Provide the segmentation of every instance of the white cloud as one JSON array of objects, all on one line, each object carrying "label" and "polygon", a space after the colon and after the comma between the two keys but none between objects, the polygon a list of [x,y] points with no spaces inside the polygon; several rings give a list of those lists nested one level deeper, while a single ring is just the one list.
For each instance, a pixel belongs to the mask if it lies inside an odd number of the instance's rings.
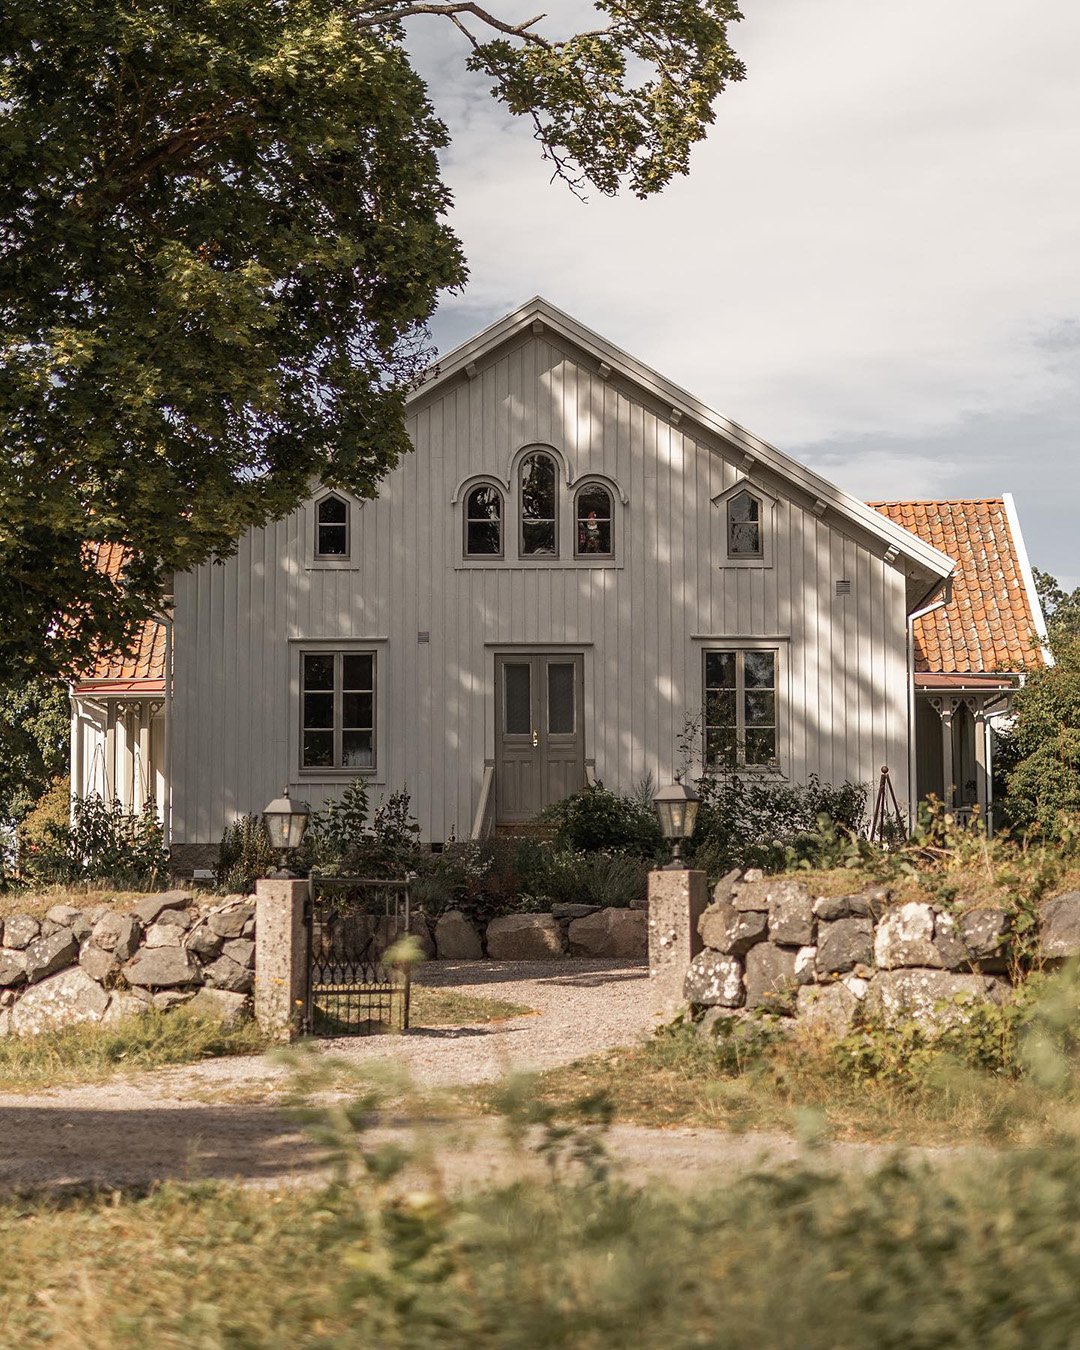
[{"label": "white cloud", "polygon": [[[695,152],[691,175],[653,201],[598,198],[584,206],[549,178],[526,122],[513,122],[464,71],[456,41],[416,20],[417,50],[455,139],[445,164],[473,276],[465,297],[446,302],[436,328],[443,343],[466,335],[532,293],[541,292],[745,425],[867,495],[931,494],[986,472],[994,481],[963,489],[984,495],[1022,486],[1043,465],[1055,476],[1054,503],[1030,494],[1052,535],[1050,551],[1062,573],[1078,572],[1056,518],[1063,495],[1078,504],[1076,346],[1060,351],[1044,341],[1080,315],[1080,178],[1080,86],[1074,64],[1080,45],[1080,7],[1067,0],[1044,0],[1019,10],[1001,0],[911,0],[904,6],[849,0],[758,0],[732,35],[748,66],[748,80],[721,96],[709,140]],[[550,6],[555,18],[584,6]]]}]

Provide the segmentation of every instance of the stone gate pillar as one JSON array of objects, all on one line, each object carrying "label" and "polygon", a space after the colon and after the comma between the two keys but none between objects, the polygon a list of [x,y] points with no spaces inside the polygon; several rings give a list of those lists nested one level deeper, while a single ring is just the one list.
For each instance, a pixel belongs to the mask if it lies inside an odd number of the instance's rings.
[{"label": "stone gate pillar", "polygon": [[306,995],[309,953],[304,910],[309,897],[309,883],[307,879],[293,880],[261,879],[256,882],[256,951],[254,1001],[256,1021],[273,1040],[292,1042],[300,1033]]},{"label": "stone gate pillar", "polygon": [[648,875],[648,937],[649,971],[653,1010],[666,1018],[672,1018],[683,1004],[683,982],[691,960],[703,948],[697,921],[708,904],[706,872],[694,870],[655,870]]}]

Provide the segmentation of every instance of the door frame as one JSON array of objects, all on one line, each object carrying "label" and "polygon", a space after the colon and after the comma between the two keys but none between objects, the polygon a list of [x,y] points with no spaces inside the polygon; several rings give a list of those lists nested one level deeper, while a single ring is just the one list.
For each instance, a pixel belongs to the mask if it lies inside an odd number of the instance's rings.
[{"label": "door frame", "polygon": [[534,685],[532,692],[533,718],[536,724],[539,779],[538,792],[539,810],[549,803],[545,801],[547,736],[547,683],[543,676],[546,661],[572,661],[575,666],[575,712],[579,750],[580,783],[583,788],[588,780],[588,767],[593,762],[588,758],[585,672],[586,650],[592,643],[562,644],[556,642],[528,644],[486,644],[493,649],[491,719],[493,746],[495,823],[520,823],[503,818],[500,778],[501,753],[503,741],[504,664],[529,661],[532,665]]}]

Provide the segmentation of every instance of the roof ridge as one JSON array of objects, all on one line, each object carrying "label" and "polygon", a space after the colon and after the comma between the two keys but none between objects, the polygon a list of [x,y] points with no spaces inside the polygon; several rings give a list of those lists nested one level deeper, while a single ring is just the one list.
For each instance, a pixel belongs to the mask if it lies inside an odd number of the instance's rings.
[{"label": "roof ridge", "polygon": [[866,505],[876,508],[891,505],[953,505],[976,504],[999,504],[1004,505],[1004,499],[1001,495],[994,497],[916,498],[896,498],[867,500]]}]

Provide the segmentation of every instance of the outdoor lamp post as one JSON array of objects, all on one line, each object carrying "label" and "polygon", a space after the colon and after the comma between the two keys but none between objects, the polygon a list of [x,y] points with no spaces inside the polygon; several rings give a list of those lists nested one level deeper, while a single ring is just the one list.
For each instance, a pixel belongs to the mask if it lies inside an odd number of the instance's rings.
[{"label": "outdoor lamp post", "polygon": [[310,808],[305,801],[291,801],[287,787],[282,796],[272,801],[262,812],[272,848],[281,854],[281,866],[275,875],[277,879],[289,879],[295,876],[288,868],[288,856],[300,846],[308,823]]},{"label": "outdoor lamp post", "polygon": [[673,842],[673,853],[671,861],[664,870],[681,870],[686,865],[682,857],[682,841],[693,835],[698,809],[701,803],[701,797],[681,782],[681,775],[676,773],[674,783],[656,793],[653,799],[664,837]]}]

